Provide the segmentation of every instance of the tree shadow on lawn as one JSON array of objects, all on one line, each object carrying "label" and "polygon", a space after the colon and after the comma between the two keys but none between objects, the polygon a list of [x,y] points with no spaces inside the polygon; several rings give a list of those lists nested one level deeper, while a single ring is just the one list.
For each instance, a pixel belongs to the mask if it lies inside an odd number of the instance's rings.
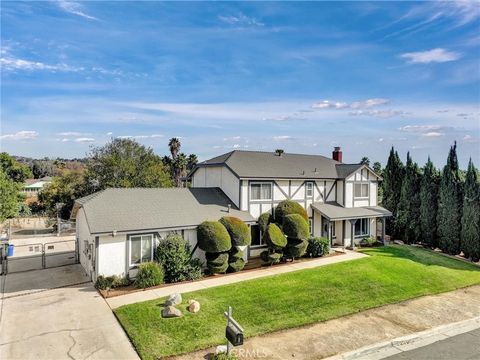
[{"label": "tree shadow on lawn", "polygon": [[457,259],[451,258],[428,249],[406,245],[390,245],[383,247],[362,249],[361,252],[369,255],[381,257],[393,257],[407,259],[428,266],[438,266],[456,270],[466,270],[480,272],[480,266]]}]

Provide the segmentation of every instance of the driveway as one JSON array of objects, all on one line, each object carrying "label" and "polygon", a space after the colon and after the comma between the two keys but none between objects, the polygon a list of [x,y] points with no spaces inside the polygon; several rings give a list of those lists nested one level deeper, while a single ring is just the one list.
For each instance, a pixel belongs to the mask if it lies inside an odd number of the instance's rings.
[{"label": "driveway", "polygon": [[0,303],[0,359],[139,359],[124,332],[106,303],[83,274],[80,264],[60,267],[19,273],[12,273],[6,276],[0,276],[0,287],[3,291]]}]

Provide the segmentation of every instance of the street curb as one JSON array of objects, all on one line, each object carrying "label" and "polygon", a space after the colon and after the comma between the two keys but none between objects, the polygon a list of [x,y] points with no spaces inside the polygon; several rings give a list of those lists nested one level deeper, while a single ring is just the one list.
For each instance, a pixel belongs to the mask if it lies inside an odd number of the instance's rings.
[{"label": "street curb", "polygon": [[399,353],[428,345],[432,343],[446,339],[450,337],[468,332],[480,328],[480,315],[473,318],[440,326],[420,332],[412,334],[360,348],[356,350],[339,354],[327,358],[324,360],[350,360],[354,359],[358,360],[365,359],[381,359]]}]

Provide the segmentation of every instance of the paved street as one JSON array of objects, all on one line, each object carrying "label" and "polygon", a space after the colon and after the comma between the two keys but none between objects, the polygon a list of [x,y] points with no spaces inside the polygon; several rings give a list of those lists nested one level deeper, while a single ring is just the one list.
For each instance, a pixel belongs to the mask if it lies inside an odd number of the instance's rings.
[{"label": "paved street", "polygon": [[472,331],[439,341],[427,346],[404,352],[385,358],[384,360],[480,360],[480,328]]}]

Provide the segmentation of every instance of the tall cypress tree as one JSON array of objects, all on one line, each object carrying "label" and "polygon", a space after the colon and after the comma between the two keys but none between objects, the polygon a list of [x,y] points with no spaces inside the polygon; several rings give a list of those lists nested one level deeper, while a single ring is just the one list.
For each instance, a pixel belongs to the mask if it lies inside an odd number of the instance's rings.
[{"label": "tall cypress tree", "polygon": [[461,228],[462,206],[462,195],[461,182],[456,151],[456,141],[455,144],[451,147],[446,164],[442,172],[439,194],[438,215],[437,214],[439,248],[448,254],[455,255],[460,253]]},{"label": "tall cypress tree", "polygon": [[470,257],[474,261],[478,261],[480,258],[480,185],[478,181],[477,170],[474,166],[472,161],[470,158],[464,188],[462,223],[462,242],[461,247],[466,257]]},{"label": "tall cypress tree", "polygon": [[404,172],[404,167],[396,151],[392,146],[386,166],[383,172],[383,180],[382,184],[383,196],[382,203],[384,207],[393,213],[393,217],[386,218],[387,232],[395,238],[399,236],[398,228],[395,225],[395,221],[397,213],[398,203],[399,205],[402,183]]},{"label": "tall cypress tree", "polygon": [[420,207],[420,214],[421,236],[422,240],[430,247],[434,248],[438,245],[437,238],[437,222],[439,181],[440,179],[439,173],[431,161],[429,157],[427,162],[424,167],[422,181],[421,180],[420,199],[421,202]]},{"label": "tall cypress tree", "polygon": [[420,237],[420,174],[417,163],[414,163],[408,152],[405,170],[405,175],[402,184],[400,199],[398,206],[396,221],[398,229],[404,241],[411,243],[416,242]]}]

